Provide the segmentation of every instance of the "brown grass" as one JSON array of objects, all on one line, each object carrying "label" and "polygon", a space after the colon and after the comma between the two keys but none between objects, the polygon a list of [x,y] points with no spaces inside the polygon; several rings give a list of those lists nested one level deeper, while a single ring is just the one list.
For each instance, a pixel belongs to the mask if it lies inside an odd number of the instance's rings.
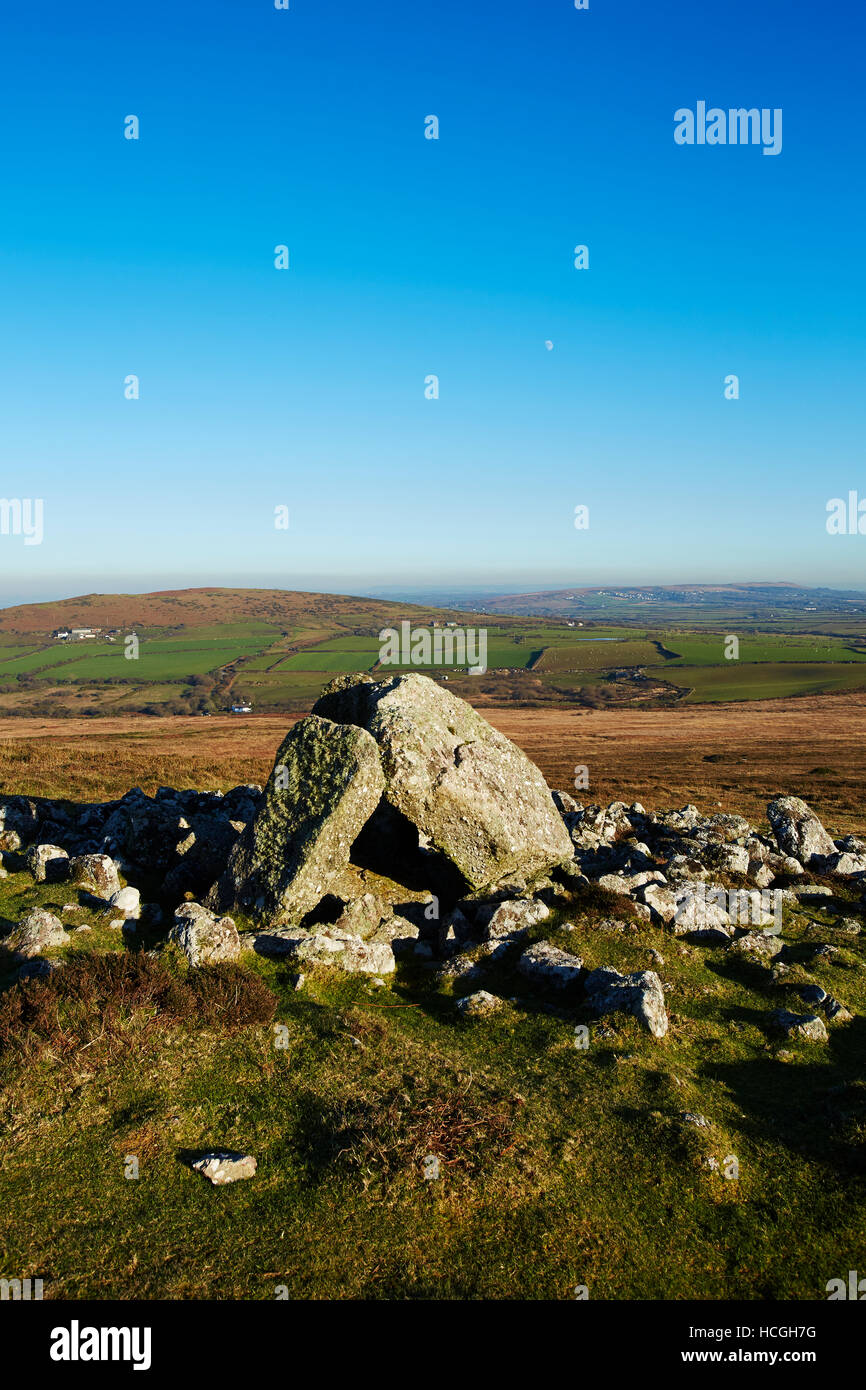
[{"label": "brown grass", "polygon": [[107,628],[154,627],[161,628],[194,627],[245,622],[261,622],[281,627],[311,620],[327,620],[326,636],[334,623],[352,628],[361,620],[369,627],[378,621],[448,610],[432,610],[415,605],[351,596],[311,592],[256,589],[197,588],[141,594],[91,594],[49,603],[39,603],[5,608],[0,615],[0,632],[15,634],[45,634],[65,624]]},{"label": "brown grass", "polygon": [[514,1118],[521,1101],[516,1097],[494,1092],[466,1074],[436,1085],[418,1078],[418,1089],[397,1088],[371,1101],[358,1097],[340,1108],[334,1117],[332,1143],[335,1157],[364,1172],[388,1178],[402,1171],[422,1172],[425,1159],[435,1155],[441,1173],[472,1174],[514,1146]]},{"label": "brown grass", "polygon": [[[863,828],[866,775],[866,694],[854,692],[842,695],[653,710],[487,709],[484,716],[527,751],[554,788],[573,789],[575,765],[588,765],[589,789],[573,792],[581,801],[640,800],[649,810],[694,802],[704,810],[736,811],[761,821],[767,800],[780,792],[800,794],[812,804],[835,834]],[[225,789],[238,782],[265,782],[283,734],[298,716],[276,716],[144,719],[125,715],[102,719],[0,719],[0,791],[97,799],[120,795],[134,784],[152,793],[160,784]]]},{"label": "brown grass", "polygon": [[0,1055],[5,1059],[37,1056],[48,1049],[55,1055],[69,1055],[99,1043],[108,1054],[115,1045],[125,1046],[122,1040],[127,1023],[133,1019],[140,1025],[136,1040],[137,1048],[154,1031],[183,1023],[201,1029],[215,1026],[230,1032],[250,1024],[269,1022],[276,1009],[276,998],[258,976],[252,975],[236,965],[227,963],[193,970],[179,978],[158,958],[132,953],[111,953],[103,955],[84,954],[70,957],[48,977],[29,980],[12,986],[0,998]]}]

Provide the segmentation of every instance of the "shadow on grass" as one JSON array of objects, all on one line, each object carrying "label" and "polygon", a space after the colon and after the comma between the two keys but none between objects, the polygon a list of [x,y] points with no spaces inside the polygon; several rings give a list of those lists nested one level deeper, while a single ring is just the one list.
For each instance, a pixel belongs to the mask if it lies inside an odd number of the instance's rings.
[{"label": "shadow on grass", "polygon": [[[846,1024],[830,1025],[828,1043],[804,1043],[773,1035],[789,1051],[796,1048],[791,1061],[781,1061],[770,1054],[738,1062],[705,1062],[701,1074],[724,1086],[745,1116],[744,1126],[756,1143],[773,1142],[804,1158],[824,1165],[841,1175],[866,1175],[861,1129],[866,1118],[866,1086],[863,1079],[863,1059],[866,1054],[866,1019],[857,1017]],[[766,1018],[758,1010],[732,1009],[729,1016],[766,1027]]]}]

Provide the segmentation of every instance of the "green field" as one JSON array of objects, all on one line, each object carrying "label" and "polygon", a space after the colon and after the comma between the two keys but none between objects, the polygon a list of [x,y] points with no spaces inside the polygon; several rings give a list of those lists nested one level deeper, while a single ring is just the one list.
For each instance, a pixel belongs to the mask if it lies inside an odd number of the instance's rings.
[{"label": "green field", "polygon": [[183,679],[190,675],[203,674],[235,661],[248,652],[248,648],[236,644],[222,646],[216,643],[187,646],[181,643],[171,644],[150,644],[142,642],[138,660],[125,660],[123,646],[118,644],[103,655],[92,653],[45,672],[54,680],[94,680],[115,678],[145,680]]},{"label": "green field", "polygon": [[866,667],[848,664],[798,665],[791,663],[746,665],[733,661],[727,666],[668,667],[661,674],[665,680],[680,687],[692,689],[687,702],[735,701],[780,698],[786,696],[827,693],[866,688]]},{"label": "green field", "polygon": [[344,636],[318,643],[316,649],[321,652],[336,651],[340,652],[351,651],[373,651],[377,653],[381,644],[377,636]]},{"label": "green field", "polygon": [[290,704],[294,707],[301,701],[314,701],[331,676],[326,672],[318,673],[301,671],[269,674],[256,673],[250,676],[242,672],[232,687],[233,695],[247,697],[257,709],[277,709]]},{"label": "green field", "polygon": [[295,654],[282,660],[278,668],[279,672],[294,671],[321,672],[350,672],[370,669],[378,656],[378,646],[375,650],[361,651],[340,651],[334,650],[324,651],[318,648]]},{"label": "green field", "polygon": [[652,641],[618,640],[607,642],[576,642],[547,649],[534,665],[533,670],[540,674],[545,673],[553,674],[574,671],[599,670],[631,666],[661,665],[665,661]]},{"label": "green field", "polygon": [[[799,663],[856,662],[866,661],[866,649],[856,647],[844,639],[788,637],[739,636],[739,661],[754,663]],[[683,635],[676,633],[665,633],[659,638],[663,647],[676,653],[675,663],[688,666],[726,664],[725,649],[726,635]]]},{"label": "green field", "polygon": [[[536,699],[592,704],[597,695],[582,697],[584,688],[606,685],[602,698],[622,704],[635,699],[651,702],[741,700],[864,688],[859,673],[866,662],[866,625],[844,621],[837,632],[755,630],[725,630],[716,611],[716,630],[646,627],[645,620],[630,628],[621,625],[569,627],[566,621],[465,614],[455,630],[445,609],[439,626],[430,628],[426,608],[423,622],[412,622],[410,639],[425,631],[433,654],[433,639],[457,641],[469,629],[487,634],[485,702]],[[408,671],[454,671],[474,663],[453,648],[454,660],[425,665],[379,665],[380,631],[389,626],[402,638],[402,617],[389,617],[383,604],[343,611],[312,596],[303,613],[283,626],[264,620],[214,622],[210,616],[189,628],[165,626],[165,608],[160,609],[161,627],[138,624],[139,660],[125,660],[125,640],[66,643],[3,634],[0,643],[0,685],[20,713],[20,691],[32,691],[40,712],[61,713],[63,698],[46,693],[47,682],[65,687],[88,684],[88,700],[117,708],[116,682],[128,683],[123,707],[187,701],[191,710],[224,710],[235,696],[244,695],[259,709],[297,708],[312,700],[331,676],[365,670],[382,677]],[[641,668],[650,680],[639,686],[609,677],[622,668]],[[739,660],[724,658],[728,635],[739,638]],[[184,689],[191,678],[207,676],[206,691]],[[82,599],[78,612],[83,619],[89,604]],[[153,686],[171,688],[148,697]],[[181,604],[172,602],[171,613],[183,611]]]}]

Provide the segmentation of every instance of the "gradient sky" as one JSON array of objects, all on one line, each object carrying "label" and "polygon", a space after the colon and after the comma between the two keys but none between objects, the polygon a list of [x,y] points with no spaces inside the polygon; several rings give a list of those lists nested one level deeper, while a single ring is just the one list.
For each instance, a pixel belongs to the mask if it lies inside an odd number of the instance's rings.
[{"label": "gradient sky", "polygon": [[[864,357],[863,7],[853,1],[737,0],[721,5],[555,0],[364,0],[293,0],[287,13],[264,1],[49,3],[5,10],[0,48],[3,203],[0,233],[1,496],[44,498],[46,535],[40,547],[0,535],[0,601],[88,592],[235,583],[360,591],[388,584],[566,585],[767,579],[866,587],[866,536],[828,536],[826,500],[866,487]],[[696,104],[783,108],[783,151],[775,158],[754,147],[677,147],[673,111]],[[573,269],[575,244],[589,244],[590,271]],[[741,399],[724,400],[725,374],[739,374]],[[123,399],[127,374],[140,376],[141,400]],[[290,246],[291,269],[274,270],[276,244]],[[122,138],[127,114],[140,117],[140,141]],[[590,530],[573,529],[577,503],[590,506]],[[440,376],[440,400],[424,399],[424,377]],[[274,529],[275,505],[290,507],[290,530]],[[440,140],[424,139],[426,115],[440,117]]]}]

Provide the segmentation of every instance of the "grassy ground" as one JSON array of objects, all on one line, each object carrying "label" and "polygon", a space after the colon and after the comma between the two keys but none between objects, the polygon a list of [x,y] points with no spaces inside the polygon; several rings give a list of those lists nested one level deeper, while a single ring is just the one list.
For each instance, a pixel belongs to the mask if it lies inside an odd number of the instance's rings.
[{"label": "grassy ground", "polygon": [[846,640],[815,635],[809,637],[793,636],[741,635],[738,639],[739,656],[736,661],[729,661],[725,654],[727,637],[724,633],[702,635],[682,634],[667,630],[661,636],[662,643],[667,649],[675,651],[678,662],[688,666],[748,663],[819,663],[862,662],[866,657],[866,651]]},{"label": "grassy ground", "polygon": [[[618,1015],[596,1024],[567,998],[554,1010],[513,971],[514,956],[494,966],[486,984],[513,1003],[491,1020],[464,1024],[455,1013],[455,986],[415,961],[381,986],[314,966],[298,991],[291,968],[245,954],[241,977],[189,971],[171,950],[145,968],[115,929],[62,885],[35,886],[26,872],[0,880],[0,927],[39,901],[61,914],[66,926],[90,925],[55,957],[87,953],[83,968],[70,961],[47,982],[14,987],[0,963],[0,1274],[44,1278],[46,1298],[273,1298],[283,1285],[291,1296],[318,1298],[572,1298],[579,1284],[594,1298],[824,1299],[826,1282],[866,1263],[866,1214],[862,1154],[866,1130],[866,950],[834,914],[810,908],[785,922],[796,966],[856,1011],[854,1022],[831,1028],[829,1044],[781,1042],[766,1027],[771,1008],[806,1009],[792,989],[772,984],[768,972],[646,926],[613,936],[598,924],[622,908],[578,897],[539,931],[594,965],[657,970],[668,988],[671,1032],[661,1044]],[[767,798],[780,790],[805,794],[836,834],[866,828],[866,695],[644,712],[492,711],[493,722],[524,746],[554,786],[569,787],[576,763],[589,765],[591,798],[741,810],[761,824]],[[0,789],[90,798],[161,785],[212,787],[265,779],[287,719],[9,720],[0,732]],[[214,1190],[183,1162],[188,1151],[215,1146],[250,1150],[260,1161],[255,1180]],[[813,947],[826,940],[840,948],[831,960],[816,964]],[[706,1116],[710,1128],[689,1126],[682,1112]],[[841,911],[863,923],[860,905],[847,900]],[[428,1156],[439,1158],[439,1178],[425,1178]],[[578,1023],[588,1026],[589,1047],[576,1047]]]},{"label": "grassy ground", "polygon": [[722,666],[666,667],[661,676],[670,684],[689,689],[688,703],[697,703],[780,699],[793,695],[808,695],[866,688],[866,666],[863,662],[811,664],[800,665],[793,662],[744,664],[738,660]]},{"label": "grassy ground", "polygon": [[[778,1042],[764,1026],[767,1009],[794,1002],[758,968],[732,965],[718,949],[689,947],[647,927],[616,937],[598,930],[595,912],[576,901],[568,911],[577,932],[546,932],[593,964],[646,969],[651,946],[664,954],[672,1033],[660,1044],[619,1016],[596,1025],[568,1000],[555,1013],[503,962],[492,984],[517,1000],[495,1019],[463,1024],[455,1014],[453,988],[416,964],[382,987],[319,967],[297,991],[288,967],[245,956],[245,967],[272,991],[275,1016],[244,1025],[251,985],[196,980],[171,953],[158,979],[106,978],[85,998],[74,974],[27,987],[28,1022],[0,1003],[0,1138],[0,1242],[3,1272],[43,1277],[49,1298],[274,1298],[280,1285],[302,1298],[572,1298],[579,1284],[594,1298],[823,1299],[826,1282],[862,1262],[866,1229],[861,1149],[864,1137],[863,1020],[834,1029],[828,1046]],[[809,970],[830,990],[866,1013],[863,950],[825,919],[787,927],[804,960],[818,940],[844,941],[836,964]],[[216,1190],[184,1166],[184,1153],[213,1146],[250,1150],[260,1161],[255,1180]],[[119,952],[118,934],[100,924],[86,939],[88,951]],[[6,915],[22,898],[14,879],[0,885]],[[53,886],[35,895],[60,908],[65,892]],[[685,1124],[683,1111],[706,1116],[708,1130]],[[575,1024],[589,1027],[589,1047],[576,1046]],[[439,1159],[439,1177],[426,1179],[429,1155]]]}]

